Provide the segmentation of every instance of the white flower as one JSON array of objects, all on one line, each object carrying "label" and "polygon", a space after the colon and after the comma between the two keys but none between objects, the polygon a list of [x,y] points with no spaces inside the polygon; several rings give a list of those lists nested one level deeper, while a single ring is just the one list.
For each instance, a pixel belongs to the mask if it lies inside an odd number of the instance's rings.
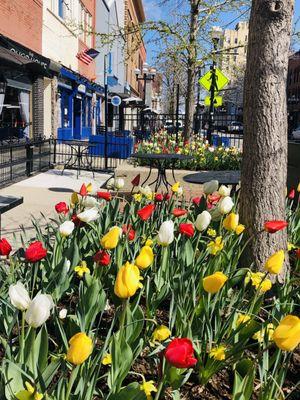
[{"label": "white flower", "polygon": [[83,206],[87,209],[89,209],[97,206],[98,204],[97,199],[91,196],[88,196],[84,198],[82,202]]},{"label": "white flower", "polygon": [[201,232],[206,230],[208,227],[211,221],[211,216],[209,212],[205,210],[203,212],[198,215],[196,220],[195,222],[195,226],[197,230]]},{"label": "white flower", "polygon": [[83,222],[87,222],[86,223],[94,221],[99,218],[99,214],[97,208],[90,208],[82,212],[77,215],[78,219],[79,219]]},{"label": "white flower", "polygon": [[71,263],[71,261],[67,259],[65,259],[63,268],[66,269],[67,273],[70,269]]},{"label": "white flower", "polygon": [[152,190],[148,185],[144,187],[140,186],[139,188],[139,192],[143,195],[147,197],[147,196],[152,195]]},{"label": "white flower", "polygon": [[26,312],[25,317],[26,322],[33,328],[37,328],[45,323],[50,316],[51,309],[54,307],[54,304],[51,296],[44,294],[37,294],[31,303],[29,307]]},{"label": "white flower", "polygon": [[10,285],[9,290],[9,294],[10,300],[13,306],[22,311],[26,310],[29,306],[31,302],[28,292],[22,283],[18,281],[16,284],[14,284]]},{"label": "white flower", "polygon": [[68,309],[64,308],[60,310],[59,313],[59,318],[61,319],[65,319],[67,315],[67,310]]},{"label": "white flower", "polygon": [[106,184],[107,189],[114,189],[115,185],[115,180],[116,179],[112,178],[108,180]]},{"label": "white flower", "polygon": [[119,190],[123,188],[125,184],[124,179],[120,178],[116,178],[115,180],[114,187],[115,189]]},{"label": "white flower", "polygon": [[177,193],[178,196],[181,196],[183,193],[183,188],[181,187],[179,187]]},{"label": "white flower", "polygon": [[172,243],[174,239],[174,222],[170,220],[162,223],[159,230],[157,240],[158,238],[158,243],[163,246],[166,246]]},{"label": "white flower", "polygon": [[66,237],[72,234],[73,231],[75,227],[74,223],[71,221],[65,221],[64,223],[59,226],[59,231],[61,236]]},{"label": "white flower", "polygon": [[231,197],[227,196],[225,197],[219,201],[218,205],[218,209],[221,214],[228,214],[232,209],[234,205],[234,204]]},{"label": "white flower", "polygon": [[212,180],[208,182],[205,182],[203,185],[203,190],[206,195],[211,194],[218,190],[219,182],[216,180]]},{"label": "white flower", "polygon": [[215,150],[215,148],[213,147],[208,147],[208,151],[210,152],[214,152]]},{"label": "white flower", "polygon": [[218,191],[219,194],[223,197],[230,196],[231,190],[230,188],[224,185],[221,185]]}]

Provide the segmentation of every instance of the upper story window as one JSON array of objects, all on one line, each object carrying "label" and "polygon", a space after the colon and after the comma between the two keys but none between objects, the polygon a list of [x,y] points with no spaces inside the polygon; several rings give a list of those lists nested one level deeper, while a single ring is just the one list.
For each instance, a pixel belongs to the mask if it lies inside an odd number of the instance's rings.
[{"label": "upper story window", "polygon": [[74,0],[51,0],[51,11],[58,15],[61,18],[65,20],[71,20],[73,17],[73,12],[74,6],[73,4]]},{"label": "upper story window", "polygon": [[234,43],[237,44],[238,43],[238,39],[236,37]]}]

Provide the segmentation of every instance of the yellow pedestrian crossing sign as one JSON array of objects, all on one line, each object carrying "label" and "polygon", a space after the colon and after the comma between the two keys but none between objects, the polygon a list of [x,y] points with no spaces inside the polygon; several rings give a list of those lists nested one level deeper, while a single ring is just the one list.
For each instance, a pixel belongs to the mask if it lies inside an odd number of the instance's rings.
[{"label": "yellow pedestrian crossing sign", "polygon": [[[220,69],[216,68],[215,70],[216,80],[216,85],[214,89],[216,93],[217,92],[223,89],[229,82],[229,80],[223,73]],[[212,82],[212,77],[213,71],[211,70],[199,79],[199,83],[208,91],[210,91]]]},{"label": "yellow pedestrian crossing sign", "polygon": [[[218,107],[222,106],[223,102],[223,98],[220,96],[215,96],[214,101],[214,106],[215,108]],[[210,106],[211,102],[211,98],[208,96],[207,96],[204,101],[205,106]]]}]

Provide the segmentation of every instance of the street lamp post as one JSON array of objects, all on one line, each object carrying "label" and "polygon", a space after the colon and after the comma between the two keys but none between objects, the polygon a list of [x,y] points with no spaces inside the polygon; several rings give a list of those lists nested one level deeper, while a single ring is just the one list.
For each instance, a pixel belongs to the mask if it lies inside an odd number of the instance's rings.
[{"label": "street lamp post", "polygon": [[[217,67],[215,58],[214,57],[212,66],[210,67],[211,73],[210,99],[209,116],[209,121],[207,133],[207,139],[210,145],[211,143],[212,145],[212,135],[214,127],[214,105],[215,95],[218,91],[217,81],[216,68]],[[217,50],[218,44],[222,34],[222,29],[218,27],[213,27],[212,32],[212,38],[214,50],[214,53],[217,54]]]},{"label": "street lamp post", "polygon": [[[143,81],[144,83],[144,107],[146,107],[146,86],[148,81],[153,81],[155,77],[157,72],[155,68],[150,67],[147,63],[144,63],[143,66],[142,71],[138,68],[134,70],[135,76],[136,74],[136,80],[139,81]],[[144,114],[142,114],[142,131],[144,131]],[[151,109],[151,104],[150,107]]]},{"label": "street lamp post", "polygon": [[195,133],[198,134],[201,128],[200,117],[201,103],[200,105],[201,89],[200,81],[202,74],[202,65],[200,65],[198,69],[197,91],[197,102],[196,109],[195,128]]}]

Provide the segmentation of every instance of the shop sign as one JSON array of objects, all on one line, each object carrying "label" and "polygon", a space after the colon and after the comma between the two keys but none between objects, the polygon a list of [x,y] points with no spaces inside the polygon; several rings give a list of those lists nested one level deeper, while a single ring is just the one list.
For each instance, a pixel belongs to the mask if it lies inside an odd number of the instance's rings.
[{"label": "shop sign", "polygon": [[111,103],[116,107],[120,106],[122,101],[120,97],[118,96],[113,96],[111,100]]},{"label": "shop sign", "polygon": [[11,46],[10,51],[12,53],[22,57],[30,62],[36,63],[36,64],[40,65],[43,69],[47,70],[49,63],[44,61],[40,58],[36,56],[35,55],[33,52],[28,52],[12,47]]},{"label": "shop sign", "polygon": [[85,94],[86,92],[86,86],[83,84],[79,84],[77,89],[79,93],[81,93]]}]

